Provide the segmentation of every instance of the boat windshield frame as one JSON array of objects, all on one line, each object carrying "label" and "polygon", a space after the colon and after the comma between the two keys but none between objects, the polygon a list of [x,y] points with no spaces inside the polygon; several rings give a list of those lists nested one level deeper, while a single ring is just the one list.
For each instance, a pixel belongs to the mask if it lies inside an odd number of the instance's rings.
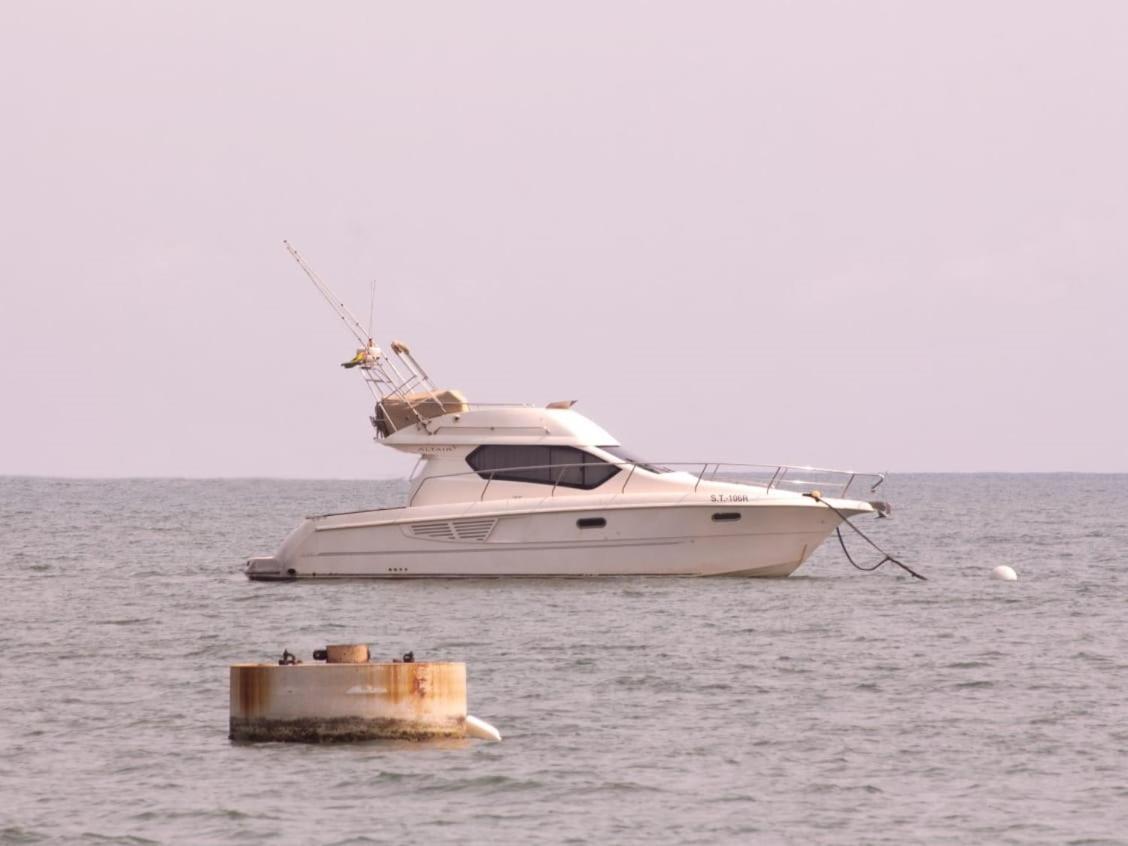
[{"label": "boat windshield frame", "polygon": [[612,455],[619,460],[656,474],[660,474],[676,472],[671,468],[666,466],[645,461],[637,457],[628,449],[620,445],[596,445],[597,448]]}]

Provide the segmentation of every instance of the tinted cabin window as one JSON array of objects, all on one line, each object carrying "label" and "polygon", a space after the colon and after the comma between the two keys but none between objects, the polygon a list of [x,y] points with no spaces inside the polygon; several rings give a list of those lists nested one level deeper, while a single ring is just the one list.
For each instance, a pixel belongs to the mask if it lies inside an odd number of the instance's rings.
[{"label": "tinted cabin window", "polygon": [[606,519],[601,517],[596,517],[592,518],[581,518],[577,520],[577,526],[582,529],[593,528],[604,528],[606,525]]},{"label": "tinted cabin window", "polygon": [[726,521],[736,521],[741,519],[740,513],[734,512],[724,512],[720,513],[714,513],[712,516],[713,521],[723,522]]},{"label": "tinted cabin window", "polygon": [[540,466],[552,463],[548,447],[534,446],[491,445],[478,447],[467,456],[467,462],[482,478],[502,480],[553,484],[549,468]]},{"label": "tinted cabin window", "polygon": [[[620,469],[595,456],[573,447],[509,445],[482,445],[467,455],[467,462],[482,478],[503,481],[516,481],[588,489],[596,488],[618,473]],[[579,465],[549,467],[543,465]]]}]

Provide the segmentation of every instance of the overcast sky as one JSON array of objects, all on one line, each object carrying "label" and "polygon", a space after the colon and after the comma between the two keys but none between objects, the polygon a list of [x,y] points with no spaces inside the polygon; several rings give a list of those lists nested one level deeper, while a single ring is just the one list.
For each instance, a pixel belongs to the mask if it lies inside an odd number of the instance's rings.
[{"label": "overcast sky", "polygon": [[377,340],[405,339],[439,382],[482,402],[571,400],[636,451],[654,458],[781,462],[895,471],[1128,471],[1125,327],[1128,310],[1128,3],[938,2],[534,3],[5,3],[0,36],[0,291],[1,474],[358,477],[400,475],[411,463],[370,441],[368,396],[356,373],[340,369],[354,343],[280,245],[287,237],[365,318],[370,282],[378,280]]}]

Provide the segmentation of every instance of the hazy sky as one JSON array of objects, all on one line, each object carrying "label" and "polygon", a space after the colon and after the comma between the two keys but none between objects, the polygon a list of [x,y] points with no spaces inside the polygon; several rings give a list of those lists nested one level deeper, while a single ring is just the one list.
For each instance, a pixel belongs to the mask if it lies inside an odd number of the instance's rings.
[{"label": "hazy sky", "polygon": [[356,373],[340,369],[354,344],[279,243],[288,237],[357,311],[367,315],[369,282],[378,279],[377,340],[406,339],[437,380],[483,402],[570,400],[633,448],[654,458],[803,463],[863,470],[1128,470],[1125,327],[1128,320],[1128,3],[948,2],[522,3],[4,3],[0,40],[1,474],[367,477],[400,474],[411,462],[370,442],[368,397]]}]

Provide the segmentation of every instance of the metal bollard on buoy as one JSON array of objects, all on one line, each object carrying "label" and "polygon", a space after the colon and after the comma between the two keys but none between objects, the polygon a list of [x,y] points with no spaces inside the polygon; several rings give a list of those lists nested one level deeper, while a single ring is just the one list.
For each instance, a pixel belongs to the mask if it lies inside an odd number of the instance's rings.
[{"label": "metal bollard on buoy", "polygon": [[303,663],[288,652],[275,664],[238,664],[230,666],[230,709],[229,738],[238,741],[273,741],[322,742],[385,739],[478,738],[500,740],[500,734],[489,724],[467,715],[466,665],[459,662],[415,662],[409,652],[402,661],[370,662],[367,645],[331,645],[313,654],[320,663]]},{"label": "metal bollard on buoy", "polygon": [[1009,566],[1005,565],[1000,565],[993,569],[991,575],[993,579],[1005,581],[1018,581],[1018,576],[1015,570]]}]

